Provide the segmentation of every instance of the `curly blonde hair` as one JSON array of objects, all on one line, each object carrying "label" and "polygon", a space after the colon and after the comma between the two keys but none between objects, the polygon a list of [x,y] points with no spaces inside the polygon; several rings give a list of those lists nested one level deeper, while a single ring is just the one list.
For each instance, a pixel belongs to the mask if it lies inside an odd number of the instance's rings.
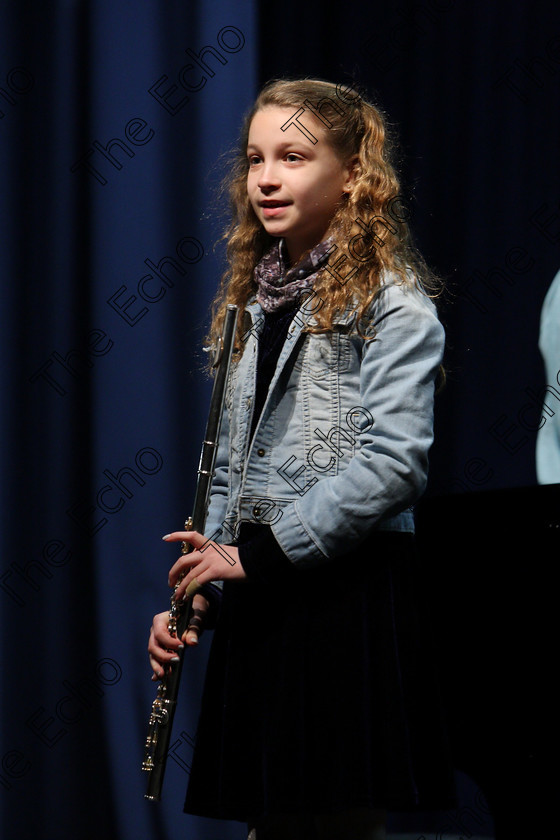
[{"label": "curly blonde hair", "polygon": [[[313,287],[323,304],[313,312],[317,325],[307,329],[322,332],[332,331],[334,317],[346,309],[351,301],[358,329],[387,271],[397,276],[402,284],[415,285],[433,298],[440,292],[440,283],[413,245],[407,221],[409,213],[400,196],[400,185],[392,160],[394,144],[388,132],[387,122],[380,110],[360,95],[356,89],[321,80],[304,78],[295,80],[273,80],[264,87],[244,120],[239,145],[223,188],[229,194],[231,221],[223,236],[227,241],[227,268],[213,303],[209,341],[212,345],[221,333],[227,304],[236,304],[242,311],[257,289],[253,269],[277,239],[266,232],[254,212],[247,193],[247,176],[249,165],[246,151],[251,121],[258,111],[270,106],[311,110],[324,138],[344,164],[355,159],[355,179],[350,192],[334,213],[327,234],[336,246],[327,266],[320,269]],[[235,347],[236,354],[243,352],[243,325],[240,317]]]}]

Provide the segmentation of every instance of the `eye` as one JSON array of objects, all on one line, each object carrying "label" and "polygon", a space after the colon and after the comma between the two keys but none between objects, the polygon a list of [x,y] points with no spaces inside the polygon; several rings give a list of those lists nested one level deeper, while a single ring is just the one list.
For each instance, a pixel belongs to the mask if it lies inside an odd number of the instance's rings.
[{"label": "eye", "polygon": [[250,167],[256,165],[261,162],[261,159],[259,155],[253,154],[248,156],[248,164]]},{"label": "eye", "polygon": [[303,158],[299,155],[295,153],[287,153],[285,157],[288,162],[299,162],[303,160]]}]

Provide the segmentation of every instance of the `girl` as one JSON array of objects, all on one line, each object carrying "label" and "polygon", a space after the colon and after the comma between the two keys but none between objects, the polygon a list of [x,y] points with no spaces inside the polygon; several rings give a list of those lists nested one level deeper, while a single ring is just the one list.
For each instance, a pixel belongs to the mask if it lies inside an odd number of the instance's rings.
[{"label": "girl", "polygon": [[215,303],[210,340],[219,337],[227,303],[238,304],[241,313],[205,536],[195,532],[174,532],[163,539],[189,542],[194,550],[171,567],[170,586],[186,573],[175,594],[180,599],[193,581],[204,588],[194,597],[197,612],[182,641],[168,635],[166,612],[154,617],[148,648],[156,680],[185,644],[196,644],[200,630],[217,613],[185,812],[248,822],[251,840],[371,839],[384,837],[385,809],[436,808],[452,804],[450,775],[435,688],[418,618],[413,556],[413,504],[423,491],[432,436],[434,381],[442,358],[444,334],[429,295],[435,292],[435,280],[412,247],[381,114],[353,90],[319,80],[269,82],[244,123],[239,158],[229,180],[233,219],[227,234],[229,268]]}]

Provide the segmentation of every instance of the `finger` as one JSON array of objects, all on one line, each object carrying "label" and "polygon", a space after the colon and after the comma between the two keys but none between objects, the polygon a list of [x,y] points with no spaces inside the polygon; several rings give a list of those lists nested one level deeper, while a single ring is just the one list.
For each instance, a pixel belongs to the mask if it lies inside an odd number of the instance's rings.
[{"label": "finger", "polygon": [[192,604],[192,613],[190,616],[188,625],[186,630],[183,634],[182,639],[186,644],[192,645],[196,645],[203,632],[204,628],[205,619],[210,606],[208,599],[202,595],[197,594],[193,597]]},{"label": "finger", "polygon": [[156,654],[160,651],[167,651],[169,648],[178,649],[179,640],[169,632],[169,612],[164,612],[154,617],[152,627],[150,633],[149,644],[148,648],[150,652]]},{"label": "finger", "polygon": [[199,578],[193,578],[187,586],[185,593],[185,597],[192,597],[201,587],[203,582],[200,581]]},{"label": "finger", "polygon": [[184,647],[183,641],[171,635],[167,629],[167,621],[168,613],[164,613],[155,617],[149,638],[148,649],[150,663],[154,672],[154,679],[161,679],[173,662],[177,662]]},{"label": "finger", "polygon": [[161,655],[163,659],[168,659],[167,655],[169,652],[176,653],[180,650],[181,644],[179,639],[168,632],[164,634],[163,633],[156,635],[155,633],[150,636],[148,647],[149,654],[157,657]]},{"label": "finger", "polygon": [[[202,585],[216,579],[216,574],[211,565],[206,562],[202,562],[191,570],[185,577],[177,587],[173,597],[176,601],[180,602],[195,594]],[[187,589],[189,594],[187,595]]]},{"label": "finger", "polygon": [[180,657],[179,653],[184,649],[184,644],[181,642],[179,651],[166,651],[155,654],[150,653],[149,660],[156,679],[161,679],[173,664],[180,661]]},{"label": "finger", "polygon": [[196,531],[181,531],[177,532],[173,532],[162,537],[162,540],[169,542],[176,542],[178,541],[187,542],[197,548],[202,547],[207,542],[211,542],[205,536]]},{"label": "finger", "polygon": [[208,599],[205,595],[197,594],[193,599],[193,609],[200,609],[206,613],[210,607],[210,603]]},{"label": "finger", "polygon": [[165,670],[161,665],[154,657],[150,656],[149,658],[151,667],[153,671],[151,679],[155,681],[163,678],[165,674]]},{"label": "finger", "polygon": [[187,573],[193,567],[200,563],[204,559],[201,553],[196,550],[186,555],[181,555],[169,571],[168,582],[169,586],[175,586],[179,578]]},{"label": "finger", "polygon": [[169,641],[164,645],[157,641],[153,635],[151,634],[148,646],[148,652],[150,656],[157,660],[162,664],[166,664],[173,660],[181,651],[183,647],[181,640],[176,637],[168,636]]},{"label": "finger", "polygon": [[204,619],[206,615],[206,610],[195,608],[189,618],[187,629],[183,635],[183,639],[187,644],[192,645],[198,644],[199,639],[203,632],[204,626]]},{"label": "finger", "polygon": [[191,597],[195,595],[202,585],[202,583],[199,579],[200,573],[197,569],[194,573],[186,576],[177,587],[173,595],[173,599],[178,602],[183,602],[189,597]]}]

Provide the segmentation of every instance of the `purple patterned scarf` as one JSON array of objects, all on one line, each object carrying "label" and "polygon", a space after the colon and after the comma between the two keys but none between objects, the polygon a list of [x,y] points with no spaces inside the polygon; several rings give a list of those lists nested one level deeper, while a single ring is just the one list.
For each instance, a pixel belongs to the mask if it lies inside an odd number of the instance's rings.
[{"label": "purple patterned scarf", "polygon": [[265,312],[271,312],[289,305],[295,302],[304,290],[312,287],[314,278],[322,264],[326,261],[326,254],[332,246],[332,240],[329,238],[315,246],[301,261],[287,271],[286,266],[286,256],[284,239],[280,239],[262,258],[254,270],[254,276],[258,287],[257,300]]}]

